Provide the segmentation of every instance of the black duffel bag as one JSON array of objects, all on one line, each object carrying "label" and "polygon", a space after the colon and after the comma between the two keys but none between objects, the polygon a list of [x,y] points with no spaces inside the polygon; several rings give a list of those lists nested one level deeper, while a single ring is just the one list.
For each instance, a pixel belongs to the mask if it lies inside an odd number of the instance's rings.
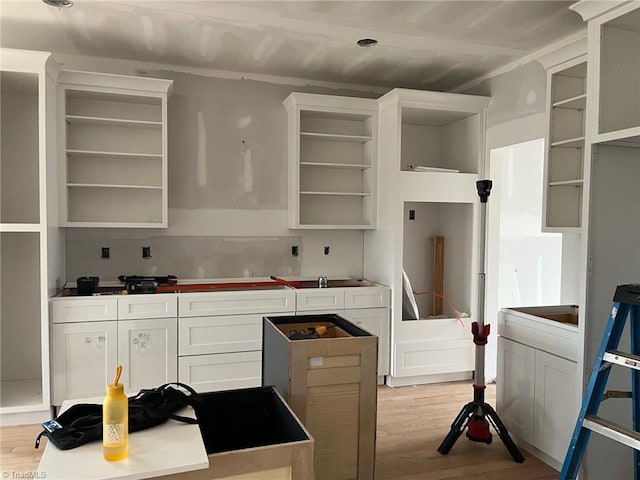
[{"label": "black duffel bag", "polygon": [[[129,433],[153,427],[172,419],[191,424],[199,423],[193,418],[180,416],[174,413],[187,406],[198,407],[200,400],[200,395],[191,387],[185,384],[177,382],[173,382],[151,389],[143,389],[136,395],[128,399],[128,409],[129,413],[128,428]],[[70,407],[52,421],[42,425],[53,423],[56,427],[46,427],[38,436],[35,442],[35,448],[39,447],[41,437],[45,436],[57,447],[62,450],[72,449],[93,441],[102,440],[102,405],[96,404],[75,404]],[[187,393],[173,386],[183,388]]]}]

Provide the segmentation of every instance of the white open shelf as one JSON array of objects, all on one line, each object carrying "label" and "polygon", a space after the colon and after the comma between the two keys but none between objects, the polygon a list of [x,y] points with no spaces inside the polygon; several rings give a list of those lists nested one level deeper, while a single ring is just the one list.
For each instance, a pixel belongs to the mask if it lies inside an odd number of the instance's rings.
[{"label": "white open shelf", "polygon": [[376,228],[376,208],[375,191],[376,187],[377,125],[377,104],[374,100],[293,93],[284,102],[289,114],[289,228],[326,228],[363,229]]},{"label": "white open shelf", "polygon": [[62,118],[66,133],[63,151],[65,155],[64,172],[61,191],[65,194],[64,210],[65,226],[144,227],[166,227],[167,217],[166,98],[171,81],[131,77],[126,79],[126,88],[121,76],[63,72],[61,83],[64,88],[64,110]]},{"label": "white open shelf", "polygon": [[4,380],[0,381],[0,407],[5,408],[27,407],[34,406],[42,406],[43,402],[42,389],[42,378],[34,378],[32,379]]}]

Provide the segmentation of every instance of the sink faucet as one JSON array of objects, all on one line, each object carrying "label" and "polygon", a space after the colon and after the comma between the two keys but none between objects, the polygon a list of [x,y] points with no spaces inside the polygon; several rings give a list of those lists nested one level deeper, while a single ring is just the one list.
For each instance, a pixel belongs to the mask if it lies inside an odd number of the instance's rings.
[{"label": "sink faucet", "polygon": [[328,281],[326,276],[319,276],[318,279],[318,287],[321,288],[327,288],[328,286]]}]

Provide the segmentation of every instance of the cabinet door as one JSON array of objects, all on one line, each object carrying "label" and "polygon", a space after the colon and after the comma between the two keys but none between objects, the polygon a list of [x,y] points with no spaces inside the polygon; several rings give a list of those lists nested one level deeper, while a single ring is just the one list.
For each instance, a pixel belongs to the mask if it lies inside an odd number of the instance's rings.
[{"label": "cabinet door", "polygon": [[216,391],[260,386],[262,377],[262,353],[258,351],[179,357],[179,381],[190,385],[199,392]]},{"label": "cabinet door", "polygon": [[104,396],[106,385],[112,382],[117,360],[117,322],[93,322],[62,324],[53,325],[53,345],[52,349],[53,365],[53,404],[60,406],[65,399],[73,399],[100,396]]},{"label": "cabinet door", "polygon": [[390,310],[387,308],[372,308],[370,309],[346,309],[344,312],[344,317],[361,328],[378,337],[378,375],[389,375],[389,322]]},{"label": "cabinet door", "polygon": [[533,445],[560,462],[564,459],[574,427],[577,416],[577,410],[574,385],[576,384],[576,363],[536,349],[535,356],[535,392],[533,440]]},{"label": "cabinet door", "polygon": [[500,337],[498,337],[498,346],[496,402],[497,411],[501,419],[509,431],[515,436],[529,443],[533,443],[534,378],[535,349]]},{"label": "cabinet door", "polygon": [[151,319],[118,321],[118,360],[123,366],[122,380],[128,393],[134,394],[145,388],[154,387],[177,380],[177,319]]}]

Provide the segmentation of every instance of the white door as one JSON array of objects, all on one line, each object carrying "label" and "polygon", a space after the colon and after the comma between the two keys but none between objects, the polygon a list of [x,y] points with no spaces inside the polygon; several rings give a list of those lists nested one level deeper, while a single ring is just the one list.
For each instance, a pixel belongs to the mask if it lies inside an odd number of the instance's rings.
[{"label": "white door", "polygon": [[107,322],[84,322],[53,325],[53,404],[60,406],[65,399],[74,399],[101,396],[105,396],[107,384],[112,383],[117,361],[117,324],[114,320]]},{"label": "white door", "polygon": [[533,445],[560,462],[564,460],[574,427],[577,416],[575,393],[575,389],[570,387],[575,386],[577,368],[576,363],[536,349],[535,356],[535,391],[534,432]]},{"label": "white door", "polygon": [[348,309],[344,310],[344,318],[355,324],[359,327],[378,337],[378,375],[389,375],[389,322],[390,312],[389,308],[367,308],[365,309]]},{"label": "white door", "polygon": [[165,383],[177,381],[177,318],[164,318],[159,319],[127,320],[118,322],[118,360],[123,366],[122,380],[127,394],[134,394],[145,388],[156,387]]},{"label": "white door", "polygon": [[534,381],[535,353],[533,348],[499,337],[498,342],[496,401],[497,413],[511,434],[529,443],[533,441]]}]

